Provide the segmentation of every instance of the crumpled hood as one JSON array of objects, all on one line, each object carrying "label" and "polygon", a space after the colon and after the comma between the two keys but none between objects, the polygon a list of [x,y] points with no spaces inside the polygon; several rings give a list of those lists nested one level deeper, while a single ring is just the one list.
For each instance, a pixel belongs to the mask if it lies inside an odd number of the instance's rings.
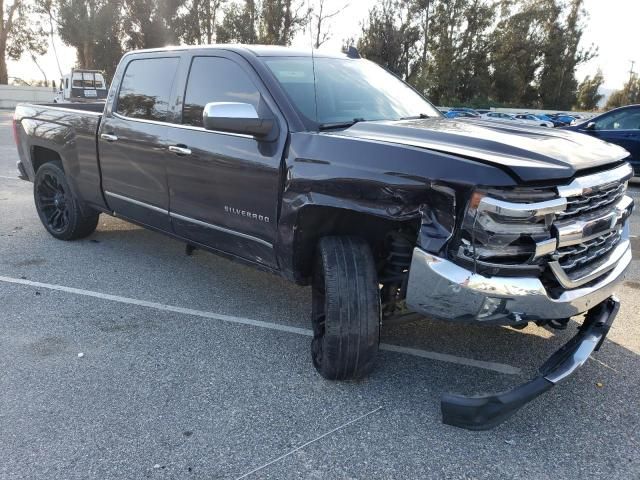
[{"label": "crumpled hood", "polygon": [[579,171],[621,161],[629,156],[628,152],[620,147],[580,133],[544,127],[534,127],[496,122],[465,119],[428,118],[417,120],[361,122],[343,131],[326,133],[330,135],[336,135],[397,144],[443,152],[492,164],[508,170],[523,181],[535,181],[571,178]]}]

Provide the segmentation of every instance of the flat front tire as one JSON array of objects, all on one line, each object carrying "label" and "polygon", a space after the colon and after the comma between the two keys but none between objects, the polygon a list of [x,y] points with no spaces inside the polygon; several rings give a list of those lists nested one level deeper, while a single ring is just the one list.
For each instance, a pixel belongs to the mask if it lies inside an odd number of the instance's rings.
[{"label": "flat front tire", "polygon": [[37,171],[34,181],[34,200],[39,217],[46,230],[54,237],[63,240],[73,240],[83,238],[94,232],[97,226],[99,216],[98,212],[85,208],[84,215],[78,199],[74,196],[70,188],[61,164],[57,162],[49,162],[41,166]]},{"label": "flat front tire", "polygon": [[319,242],[315,260],[312,285],[312,315],[313,337],[311,348],[312,361],[317,371],[325,378],[332,380],[346,380],[363,378],[373,370],[379,346],[381,315],[380,296],[374,260],[370,247],[365,241],[358,237],[324,237]]}]

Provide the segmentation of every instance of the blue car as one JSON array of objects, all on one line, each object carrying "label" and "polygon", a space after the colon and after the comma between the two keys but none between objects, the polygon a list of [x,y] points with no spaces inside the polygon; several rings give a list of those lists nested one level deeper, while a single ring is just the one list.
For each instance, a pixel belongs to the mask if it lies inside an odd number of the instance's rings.
[{"label": "blue car", "polygon": [[576,120],[576,118],[570,115],[561,113],[556,113],[558,114],[554,114],[546,115],[553,121],[558,122],[560,125],[557,126],[568,126],[574,124]]},{"label": "blue car", "polygon": [[576,131],[616,144],[624,148],[631,154],[630,163],[633,164],[635,176],[640,176],[640,105],[630,105],[615,109],[577,124],[564,128],[566,129]]},{"label": "blue car", "polygon": [[474,110],[470,108],[462,107],[454,107],[444,114],[448,118],[459,118],[461,117],[476,118],[480,117],[480,114]]}]

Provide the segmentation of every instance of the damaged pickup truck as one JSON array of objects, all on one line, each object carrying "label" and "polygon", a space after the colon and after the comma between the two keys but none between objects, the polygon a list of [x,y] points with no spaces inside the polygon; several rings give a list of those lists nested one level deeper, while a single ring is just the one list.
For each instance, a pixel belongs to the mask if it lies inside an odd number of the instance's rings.
[{"label": "damaged pickup truck", "polygon": [[125,54],[117,69],[105,104],[18,105],[13,120],[19,156],[19,176],[34,183],[34,199],[40,219],[50,234],[61,240],[79,239],[93,233],[102,212],[172,236],[193,247],[225,255],[312,288],[312,363],[323,377],[336,380],[364,378],[374,367],[381,327],[386,320],[413,312],[451,322],[521,327],[530,322],[563,328],[570,317],[587,312],[577,335],[542,367],[540,376],[508,393],[474,398],[445,395],[441,403],[445,423],[473,429],[489,428],[503,420],[525,403],[567,377],[600,347],[619,308],[613,293],[631,259],[628,219],[634,204],[625,191],[632,172],[624,149],[574,132],[445,118],[416,91],[383,69],[360,57],[355,49],[336,55],[272,47],[218,45],[137,51]]}]

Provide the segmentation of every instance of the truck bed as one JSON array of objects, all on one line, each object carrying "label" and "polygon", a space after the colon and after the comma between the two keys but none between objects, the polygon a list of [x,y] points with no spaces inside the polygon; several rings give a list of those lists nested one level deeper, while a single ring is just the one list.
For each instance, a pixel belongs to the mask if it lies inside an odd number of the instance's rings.
[{"label": "truck bed", "polygon": [[53,154],[62,158],[65,170],[73,173],[69,177],[76,194],[90,205],[106,208],[101,192],[100,185],[101,180],[98,159],[97,144],[96,139],[105,103],[90,103],[18,104],[14,117],[17,145],[22,161],[22,169],[30,181],[34,180],[36,167],[40,162],[49,160]]}]

